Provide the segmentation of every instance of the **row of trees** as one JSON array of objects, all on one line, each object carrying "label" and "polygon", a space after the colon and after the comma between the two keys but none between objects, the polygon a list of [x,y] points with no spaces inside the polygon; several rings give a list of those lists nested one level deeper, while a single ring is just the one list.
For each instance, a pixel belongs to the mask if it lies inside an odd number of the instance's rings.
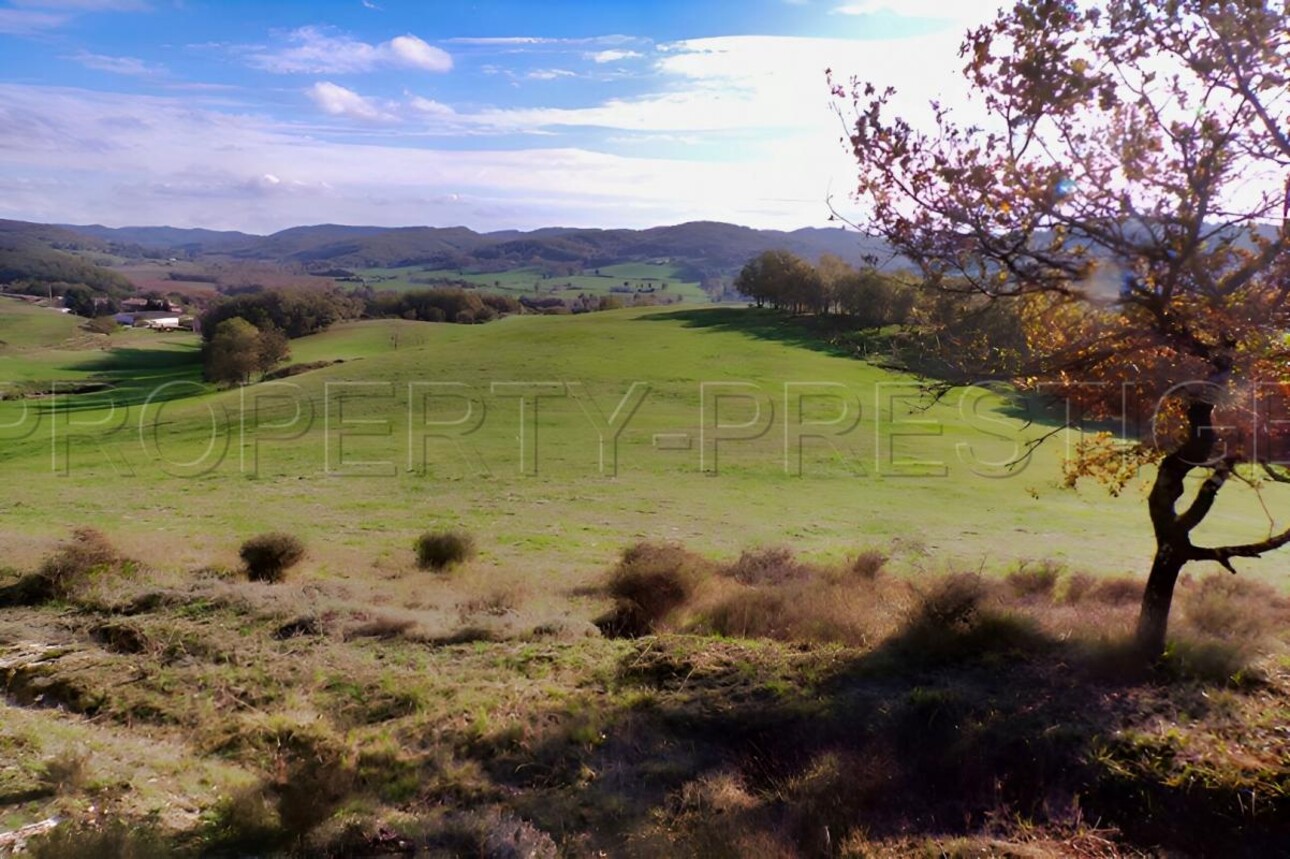
[{"label": "row of trees", "polygon": [[746,264],[734,281],[734,289],[761,307],[768,306],[797,313],[839,314],[851,317],[860,327],[875,327],[908,322],[915,308],[918,293],[910,283],[881,273],[871,267],[856,269],[834,254],[824,254],[816,267],[788,251],[774,250],[761,253]]}]

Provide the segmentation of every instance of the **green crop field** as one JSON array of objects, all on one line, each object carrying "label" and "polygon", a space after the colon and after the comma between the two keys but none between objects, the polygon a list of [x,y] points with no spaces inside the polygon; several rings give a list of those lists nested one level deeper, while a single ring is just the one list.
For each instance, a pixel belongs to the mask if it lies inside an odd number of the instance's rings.
[{"label": "green crop field", "polygon": [[361,269],[357,272],[374,288],[404,290],[422,289],[443,281],[467,281],[486,291],[514,295],[575,297],[583,293],[597,296],[615,294],[611,290],[618,288],[631,291],[615,293],[629,301],[634,293],[652,290],[661,297],[680,296],[685,303],[706,303],[709,299],[697,282],[681,280],[677,266],[670,264],[624,263],[585,271],[576,275],[548,277],[534,267],[482,273],[453,269],[431,270],[419,267]]},{"label": "green crop field", "polygon": [[[218,392],[198,382],[195,337],[131,333],[113,350],[67,354],[66,372],[116,381],[114,391],[64,399],[65,412],[31,400],[0,405],[0,463],[11,480],[0,537],[28,562],[76,525],[91,522],[129,539],[148,560],[183,567],[223,558],[247,535],[270,526],[298,532],[319,548],[312,562],[319,574],[349,576],[406,557],[412,536],[431,526],[461,525],[479,534],[487,566],[528,570],[538,588],[551,576],[564,584],[599,572],[623,545],[642,538],[676,540],[728,556],[749,545],[789,544],[819,557],[835,557],[864,546],[892,547],[904,566],[941,562],[1002,569],[1020,558],[1053,557],[1094,573],[1138,572],[1151,556],[1143,499],[1136,490],[1114,500],[1095,487],[1073,491],[1059,488],[1063,438],[1050,439],[1025,466],[1009,470],[1002,465],[1045,426],[1024,427],[1013,403],[983,389],[968,390],[925,411],[914,383],[864,363],[774,336],[754,311],[654,308],[563,318],[513,317],[480,327],[383,321],[350,323],[292,343],[293,361],[345,361],[280,382]],[[1253,539],[1267,528],[1257,500],[1233,494],[1205,527]],[[1258,564],[1257,574],[1276,578],[1278,563]]]}]

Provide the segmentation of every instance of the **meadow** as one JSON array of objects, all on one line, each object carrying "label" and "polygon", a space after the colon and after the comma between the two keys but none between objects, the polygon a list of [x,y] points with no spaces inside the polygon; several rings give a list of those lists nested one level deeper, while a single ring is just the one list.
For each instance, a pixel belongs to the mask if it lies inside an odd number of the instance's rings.
[{"label": "meadow", "polygon": [[657,293],[659,297],[678,296],[685,303],[707,303],[709,299],[698,282],[681,279],[678,267],[667,263],[622,263],[584,271],[578,274],[546,276],[539,268],[519,268],[498,272],[475,272],[459,269],[430,270],[423,266],[361,269],[356,273],[377,289],[413,290],[425,288],[437,280],[470,283],[488,291],[503,294],[535,297],[552,295],[571,298],[584,293],[595,296],[611,295],[616,287],[628,291],[616,293],[628,301],[636,292]]},{"label": "meadow", "polygon": [[[94,380],[112,386],[92,394],[0,402],[0,568],[0,661],[8,689],[0,740],[15,762],[0,768],[0,831],[62,813],[88,824],[66,836],[143,851],[148,845],[87,808],[148,824],[169,850],[369,855],[387,831],[451,855],[858,855],[1024,850],[1111,856],[1194,835],[1201,824],[1256,845],[1279,834],[1290,786],[1283,766],[1290,667],[1283,654],[1284,556],[1243,564],[1239,586],[1189,580],[1170,673],[1150,678],[1116,675],[1116,637],[1128,627],[1152,546],[1140,484],[1113,498],[1097,487],[1063,488],[1060,461],[1074,434],[1050,438],[1023,464],[1008,463],[1052,426],[1052,413],[1003,389],[971,388],[932,403],[913,380],[842,353],[767,311],[682,306],[556,317],[516,316],[475,327],[387,320],[348,323],[292,343],[292,363],[336,362],[290,378],[221,391],[201,381],[196,337],[132,331],[91,340],[51,323],[0,350],[0,377]],[[1199,539],[1259,539],[1286,491],[1225,495]],[[298,536],[308,553],[282,584],[245,581],[238,546],[267,530]],[[418,534],[458,530],[472,535],[477,553],[447,573],[419,569],[413,547]],[[49,600],[24,597],[33,572],[92,551],[103,563]],[[638,581],[671,597],[642,619]],[[1263,817],[1230,810],[1258,790]],[[1213,800],[1191,828],[1177,825],[1194,803]],[[903,794],[924,804],[899,811],[889,798]],[[498,837],[533,849],[507,854]],[[102,533],[67,542],[84,525]]]}]

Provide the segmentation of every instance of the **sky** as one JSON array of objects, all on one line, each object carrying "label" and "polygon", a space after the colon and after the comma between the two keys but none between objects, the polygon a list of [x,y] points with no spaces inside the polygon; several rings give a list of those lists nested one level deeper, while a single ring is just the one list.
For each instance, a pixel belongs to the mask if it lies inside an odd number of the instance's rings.
[{"label": "sky", "polygon": [[993,18],[996,0],[800,0],[472,2],[371,0],[292,2],[217,0],[0,0],[0,217],[58,223],[198,227],[265,233],[303,224],[431,225],[493,230],[553,226],[637,228],[695,220],[717,220],[764,228],[828,226],[831,206],[846,215],[855,171],[826,85],[825,70],[899,88],[901,104],[924,109],[932,97],[955,105],[964,85],[957,48],[967,28]]}]

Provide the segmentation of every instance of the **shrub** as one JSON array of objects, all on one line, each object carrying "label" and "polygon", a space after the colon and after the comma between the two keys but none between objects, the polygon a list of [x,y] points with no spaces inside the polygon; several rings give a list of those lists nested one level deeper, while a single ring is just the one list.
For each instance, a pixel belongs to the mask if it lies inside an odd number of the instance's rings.
[{"label": "shrub", "polygon": [[774,585],[797,579],[808,578],[811,574],[811,568],[795,560],[792,551],[783,547],[744,550],[737,560],[723,570],[724,574],[744,584],[753,585]]},{"label": "shrub", "polygon": [[44,762],[42,777],[45,783],[60,793],[71,793],[81,790],[88,780],[88,768],[89,754],[83,750],[68,750]]},{"label": "shrub", "polygon": [[1282,622],[1277,610],[1282,602],[1275,590],[1265,584],[1216,573],[1202,579],[1198,587],[1185,589],[1181,599],[1185,621],[1199,632],[1215,638],[1256,643],[1270,635]]},{"label": "shrub", "polygon": [[888,559],[887,555],[878,549],[869,549],[861,552],[849,561],[845,569],[849,577],[870,581],[874,580],[881,574]]},{"label": "shrub", "polygon": [[36,576],[48,597],[65,598],[91,577],[120,567],[122,559],[105,535],[95,528],[81,527],[74,530],[72,538],[44,561]]},{"label": "shrub", "polygon": [[99,820],[92,819],[65,823],[29,842],[28,850],[33,859],[81,859],[85,857],[112,857],[116,859],[158,859],[175,856],[176,848],[157,827],[119,819]]},{"label": "shrub", "polygon": [[743,638],[761,637],[779,639],[791,638],[793,623],[789,604],[784,594],[779,591],[747,588],[737,591],[705,613],[703,625],[710,632],[725,636]]},{"label": "shrub", "polygon": [[1007,575],[1005,581],[1015,596],[1024,599],[1052,599],[1061,569],[1060,563],[1048,559],[1039,562],[1021,561],[1014,572]]},{"label": "shrub", "polygon": [[940,578],[926,590],[919,593],[919,599],[912,618],[914,624],[936,629],[962,630],[971,626],[988,594],[987,585],[979,575],[968,573],[955,573]]},{"label": "shrub", "polygon": [[1092,575],[1085,573],[1073,573],[1067,579],[1061,595],[1061,602],[1068,605],[1076,605],[1085,599],[1097,586],[1097,579]]},{"label": "shrub", "polygon": [[685,604],[693,595],[699,583],[711,573],[711,563],[677,545],[642,542],[626,549],[610,576],[608,592],[615,602],[613,611],[598,623],[609,634],[633,637],[657,631],[668,616]]},{"label": "shrub", "polygon": [[1120,576],[1101,580],[1088,595],[1092,599],[1110,605],[1125,605],[1141,601],[1144,587],[1142,582],[1128,576]]},{"label": "shrub", "polygon": [[248,578],[253,581],[261,581],[275,583],[282,581],[289,569],[297,564],[304,558],[306,551],[304,544],[297,538],[292,535],[280,532],[273,532],[251,538],[242,545],[239,554],[246,567]]},{"label": "shrub", "polygon": [[456,530],[443,532],[426,532],[417,539],[415,544],[418,566],[422,569],[441,571],[466,561],[475,556],[476,548],[474,538],[467,532]]}]

